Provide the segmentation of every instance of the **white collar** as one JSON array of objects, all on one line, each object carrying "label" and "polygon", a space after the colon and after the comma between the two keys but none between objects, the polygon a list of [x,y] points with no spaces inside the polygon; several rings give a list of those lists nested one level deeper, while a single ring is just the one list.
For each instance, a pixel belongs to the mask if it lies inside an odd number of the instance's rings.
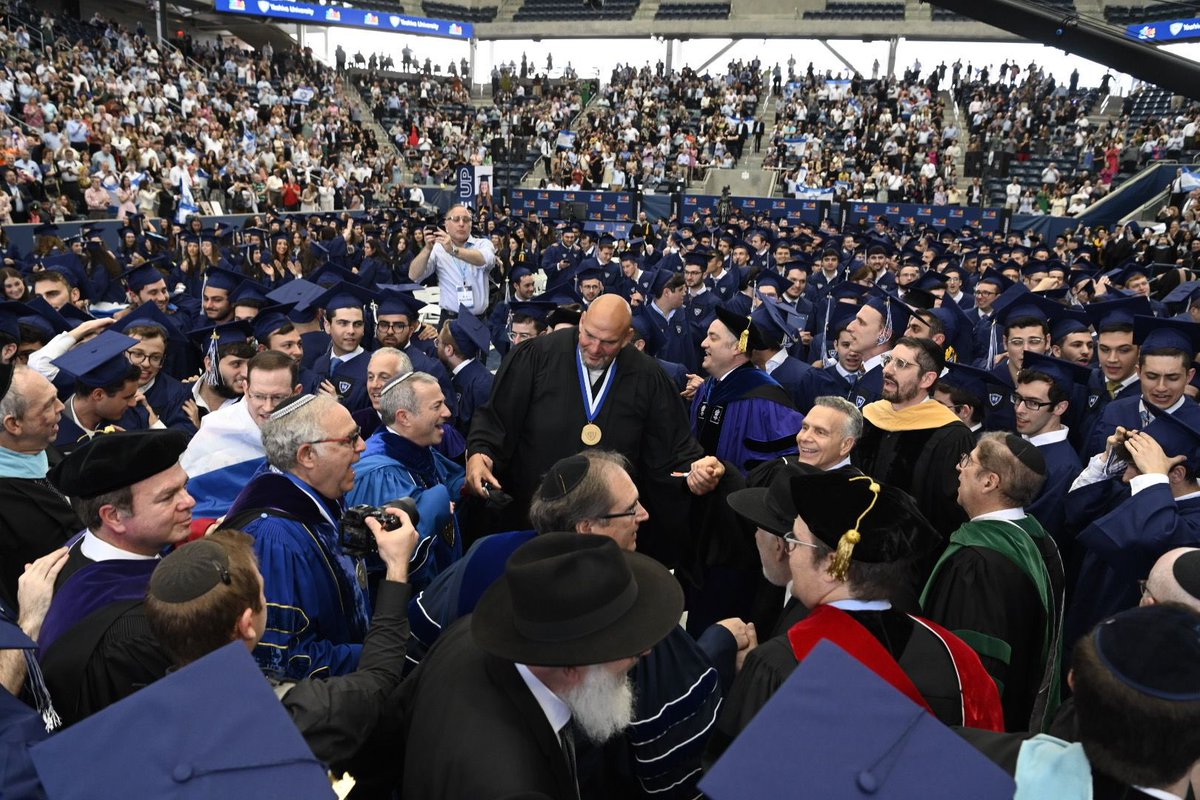
[{"label": "white collar", "polygon": [[113,560],[152,560],[160,557],[157,555],[147,556],[123,550],[98,537],[91,530],[86,530],[80,542],[80,549],[82,554],[93,561],[99,562]]},{"label": "white collar", "polygon": [[157,375],[144,385],[139,386],[139,390],[143,393],[149,392],[155,384],[157,380]]},{"label": "white collar", "polygon": [[1008,508],[982,514],[971,518],[971,522],[992,520],[1005,521],[1014,521],[1026,518],[1027,515],[1024,508]]},{"label": "white collar", "polygon": [[780,350],[765,363],[764,369],[769,375],[787,359],[788,355],[787,350]]},{"label": "white collar", "polygon": [[707,286],[701,283],[701,286],[696,289],[688,289],[690,297],[697,297],[701,295],[709,290]]},{"label": "white collar", "polygon": [[851,460],[848,456],[840,461],[833,465],[827,468],[825,471],[831,471],[847,466],[851,465]]},{"label": "white collar", "polygon": [[889,354],[890,350],[876,355],[864,361],[861,368],[864,374],[865,374],[871,371],[877,366],[881,366],[881,361],[884,356]]},{"label": "white collar", "polygon": [[524,681],[557,736],[571,719],[571,711],[567,704],[556,695],[538,679],[526,665],[516,663],[515,666],[518,673]]},{"label": "white collar", "polygon": [[1039,434],[1032,437],[1026,436],[1022,436],[1032,444],[1038,447],[1059,442],[1066,440],[1069,434],[1069,426],[1062,426],[1055,430]]},{"label": "white collar", "polygon": [[336,355],[331,348],[330,355],[331,361],[334,357],[340,359],[341,363],[345,363],[351,360],[365,352],[364,348],[360,345],[353,351],[349,352],[344,355]]},{"label": "white collar", "polygon": [[456,367],[452,371],[452,375],[456,375],[466,366],[474,360],[473,358],[471,359],[467,359],[463,361]]},{"label": "white collar", "polygon": [[1183,800],[1180,796],[1171,793],[1161,789],[1157,789],[1138,786],[1131,786],[1136,790],[1160,800]]},{"label": "white collar", "polygon": [[845,599],[825,604],[846,611],[858,610],[867,611],[878,611],[891,609],[892,605],[889,600],[871,600]]},{"label": "white collar", "polygon": [[720,382],[735,370],[738,368],[734,367],[719,377],[714,377],[714,382]]},{"label": "white collar", "polygon": [[[1174,414],[1179,408],[1183,406],[1186,399],[1186,394],[1184,394],[1171,406],[1163,411],[1168,414]],[[1146,402],[1144,398],[1139,398],[1139,408],[1141,412],[1146,412],[1148,411]]]}]

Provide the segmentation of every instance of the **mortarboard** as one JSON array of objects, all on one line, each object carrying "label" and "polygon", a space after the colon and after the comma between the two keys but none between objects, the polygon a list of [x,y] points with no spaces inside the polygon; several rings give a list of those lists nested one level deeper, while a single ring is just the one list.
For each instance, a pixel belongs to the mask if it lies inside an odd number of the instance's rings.
[{"label": "mortarboard", "polygon": [[163,274],[156,269],[153,265],[148,262],[123,272],[121,276],[130,290],[137,294],[144,288],[160,281],[165,281]]},{"label": "mortarboard", "polygon": [[1140,315],[1134,317],[1134,342],[1140,346],[1142,353],[1170,348],[1185,351],[1191,358],[1200,348],[1200,326],[1189,320],[1165,319]]},{"label": "mortarboard", "polygon": [[716,317],[731,333],[738,341],[738,346],[743,353],[749,353],[748,346],[749,329],[750,321],[748,316],[736,313],[718,305],[714,308]]},{"label": "mortarboard", "polygon": [[[30,749],[30,755],[50,800],[82,800],[97,797],[169,797],[185,800],[194,798],[287,796],[296,800],[330,800],[334,797],[326,768],[314,755],[243,644],[235,641],[176,671]],[[140,740],[136,751],[113,752],[112,741],[133,734]]]},{"label": "mortarboard", "polygon": [[1097,333],[1101,332],[1102,328],[1123,325],[1132,326],[1136,315],[1152,316],[1152,307],[1148,299],[1142,296],[1135,296],[1100,302],[1094,302],[1088,304],[1083,308]]},{"label": "mortarboard", "polygon": [[882,316],[884,331],[890,331],[890,338],[895,338],[902,335],[907,328],[911,316],[911,312],[908,306],[896,296],[873,287],[868,289],[869,297],[863,305],[871,308]]},{"label": "mortarboard", "polygon": [[1171,304],[1177,303],[1192,302],[1200,298],[1200,280],[1194,280],[1181,283],[1169,292],[1162,300],[1164,303]]},{"label": "mortarboard", "polygon": [[511,272],[509,278],[509,282],[514,284],[518,282],[523,278],[533,274],[530,270],[524,267],[515,267]]},{"label": "mortarboard", "polygon": [[977,282],[977,285],[983,283],[990,283],[996,286],[1001,294],[1006,291],[1014,284],[998,270],[994,268],[990,268],[984,271]]},{"label": "mortarboard", "polygon": [[647,294],[653,297],[658,297],[666,287],[670,280],[674,277],[675,273],[669,270],[662,269],[649,271],[641,283]]},{"label": "mortarboard", "polygon": [[205,278],[205,286],[229,292],[231,292],[247,279],[244,275],[221,267],[212,267],[207,270]]},{"label": "mortarboard", "polygon": [[914,289],[918,289],[930,292],[940,289],[945,289],[946,283],[946,276],[942,273],[931,271],[926,271],[915,281],[907,288]]},{"label": "mortarboard", "polygon": [[797,337],[803,318],[786,305],[767,297],[751,315],[749,343],[750,350],[777,349],[788,346]]},{"label": "mortarboard", "polygon": [[784,276],[772,269],[764,269],[758,273],[756,280],[758,287],[769,286],[773,286],[780,297],[786,291],[790,286],[790,282]]},{"label": "mortarboard", "polygon": [[485,357],[490,347],[491,334],[486,325],[470,312],[466,305],[460,305],[459,316],[448,323],[451,335],[462,354],[467,358]]},{"label": "mortarboard", "polygon": [[[975,341],[974,328],[970,320],[954,300],[946,299],[942,305],[931,309],[927,312],[937,318],[941,322],[947,348],[946,360],[961,361],[969,361],[974,360]],[[953,355],[948,351],[953,348]]]},{"label": "mortarboard", "polygon": [[124,355],[125,351],[138,343],[137,339],[106,329],[98,335],[81,343],[50,363],[86,386],[100,387],[115,384],[136,369]]},{"label": "mortarboard", "polygon": [[55,236],[60,232],[60,228],[56,225],[52,223],[46,223],[35,226],[32,233],[36,236]]},{"label": "mortarboard", "polygon": [[1195,472],[1200,465],[1200,432],[1178,416],[1161,410],[1147,402],[1146,407],[1154,417],[1144,428],[1145,433],[1151,436],[1160,446],[1168,457],[1185,456],[1187,460],[1187,466],[1190,472]]},{"label": "mortarboard", "polygon": [[279,303],[292,303],[298,311],[307,309],[315,300],[323,294],[323,288],[307,279],[295,279],[283,284],[267,293],[267,299]]},{"label": "mortarboard", "polygon": [[281,328],[292,322],[287,315],[294,309],[293,304],[278,304],[262,308],[256,316],[250,322],[252,326],[254,338],[265,346],[270,336]]},{"label": "mortarboard", "polygon": [[1048,355],[1026,350],[1023,355],[1022,371],[1027,370],[1043,374],[1051,378],[1069,398],[1075,386],[1087,386],[1092,372],[1091,368],[1069,361]]},{"label": "mortarboard", "polygon": [[428,304],[409,292],[388,288],[381,291],[378,298],[377,316],[398,315],[405,315],[412,321],[418,320],[421,310]]},{"label": "mortarboard", "polygon": [[[836,302],[831,306],[826,329],[836,338],[856,317],[860,307],[855,304]],[[826,341],[826,348],[832,350],[833,342]]]},{"label": "mortarboard", "polygon": [[203,347],[215,338],[217,347],[232,344],[243,343],[253,335],[253,330],[251,322],[246,320],[235,320],[211,326],[206,326],[188,331],[186,336],[197,344]]},{"label": "mortarboard", "polygon": [[947,362],[944,374],[940,376],[939,381],[968,393],[979,401],[975,409],[982,411],[986,409],[985,403],[993,393],[988,388],[997,389],[1000,394],[996,401],[997,405],[1001,399],[1012,391],[1012,387],[989,371],[977,368],[963,362]]},{"label": "mortarboard", "polygon": [[1076,333],[1090,333],[1088,316],[1082,308],[1059,305],[1054,311],[1050,318],[1051,328],[1051,338],[1053,343],[1060,343],[1066,336]]},{"label": "mortarboard", "polygon": [[1015,792],[1015,781],[1002,769],[932,716],[922,698],[908,695],[827,639],[813,648],[702,779],[698,787],[713,800],[760,800],[796,796],[798,786],[807,794],[825,800],[859,800],[868,796],[877,800],[958,800],[967,786],[973,800],[1010,800]]},{"label": "mortarboard", "polygon": [[374,292],[350,282],[341,282],[330,287],[321,295],[312,301],[312,305],[323,308],[330,314],[340,309],[347,308],[361,309],[376,302],[379,296]]},{"label": "mortarboard", "polygon": [[266,286],[256,281],[243,279],[229,295],[230,305],[255,304],[265,305],[271,303],[266,295],[269,290]]},{"label": "mortarboard", "polygon": [[[557,308],[557,304],[553,302],[544,300],[529,300],[527,301],[514,301],[509,304],[509,310],[515,316],[524,316],[542,323],[546,323],[549,314]],[[635,319],[643,315],[634,315]]]}]

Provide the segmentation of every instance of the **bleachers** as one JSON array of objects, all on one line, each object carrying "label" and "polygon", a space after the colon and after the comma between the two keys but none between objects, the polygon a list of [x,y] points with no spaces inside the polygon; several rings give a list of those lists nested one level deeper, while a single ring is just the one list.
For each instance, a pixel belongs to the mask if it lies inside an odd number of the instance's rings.
[{"label": "bleachers", "polygon": [[971,21],[970,17],[960,14],[953,10],[938,6],[934,6],[932,10],[932,21],[936,22],[949,21]]},{"label": "bleachers", "polygon": [[1190,17],[1196,15],[1195,11],[1182,8],[1177,4],[1153,4],[1142,6],[1116,5],[1107,6],[1104,10],[1105,21],[1115,24],[1124,25]]},{"label": "bleachers", "polygon": [[875,3],[865,2],[845,2],[841,0],[831,0],[823,10],[805,11],[803,15],[804,19],[821,20],[844,20],[855,19],[879,21],[896,20],[901,22],[904,18],[904,3],[900,2]]},{"label": "bleachers", "polygon": [[434,18],[475,23],[489,23],[494,21],[498,12],[498,6],[477,7],[468,7],[449,3],[435,2],[424,2],[421,7],[426,15]]},{"label": "bleachers", "polygon": [[1155,87],[1148,87],[1133,97],[1129,117],[1129,130],[1135,130],[1153,119],[1160,119],[1169,114],[1171,107],[1172,91]]},{"label": "bleachers", "polygon": [[662,4],[655,13],[655,20],[692,19],[708,20],[713,19],[727,19],[731,11],[731,3],[691,2]]},{"label": "bleachers", "polygon": [[551,21],[609,20],[615,21],[632,19],[637,10],[640,0],[605,0],[600,8],[583,4],[578,0],[526,0],[513,17],[513,22],[534,21]]}]

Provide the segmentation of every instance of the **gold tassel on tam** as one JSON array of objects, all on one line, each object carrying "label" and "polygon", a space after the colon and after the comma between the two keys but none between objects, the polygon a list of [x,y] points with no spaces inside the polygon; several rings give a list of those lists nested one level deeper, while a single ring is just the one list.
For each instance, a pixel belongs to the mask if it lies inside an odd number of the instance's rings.
[{"label": "gold tassel on tam", "polygon": [[738,346],[741,352],[748,353],[749,326],[740,334],[738,341]]},{"label": "gold tassel on tam", "polygon": [[854,548],[861,540],[861,534],[858,529],[868,513],[872,510],[878,499],[881,489],[880,485],[867,475],[851,479],[851,481],[869,481],[868,489],[871,493],[871,499],[868,505],[857,518],[853,529],[848,530],[840,537],[828,571],[831,576],[840,581],[846,580],[851,561]]}]

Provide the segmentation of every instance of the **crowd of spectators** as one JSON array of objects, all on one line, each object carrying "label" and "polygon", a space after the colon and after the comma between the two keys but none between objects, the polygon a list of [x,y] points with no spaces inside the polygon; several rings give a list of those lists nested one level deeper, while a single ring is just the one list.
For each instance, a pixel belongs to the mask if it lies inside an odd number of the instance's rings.
[{"label": "crowd of spectators", "polygon": [[227,211],[256,212],[267,206],[295,211],[361,207],[394,178],[397,160],[353,117],[340,79],[307,49],[245,51],[220,39],[204,44],[187,39],[157,47],[142,29],[129,30],[97,15],[85,23],[13,2],[6,11],[12,34],[3,36],[4,65],[0,71],[0,125],[5,132],[0,159],[16,186],[0,194],[0,222],[46,222],[84,218],[123,218],[130,213],[171,216],[179,205],[215,200]]}]

